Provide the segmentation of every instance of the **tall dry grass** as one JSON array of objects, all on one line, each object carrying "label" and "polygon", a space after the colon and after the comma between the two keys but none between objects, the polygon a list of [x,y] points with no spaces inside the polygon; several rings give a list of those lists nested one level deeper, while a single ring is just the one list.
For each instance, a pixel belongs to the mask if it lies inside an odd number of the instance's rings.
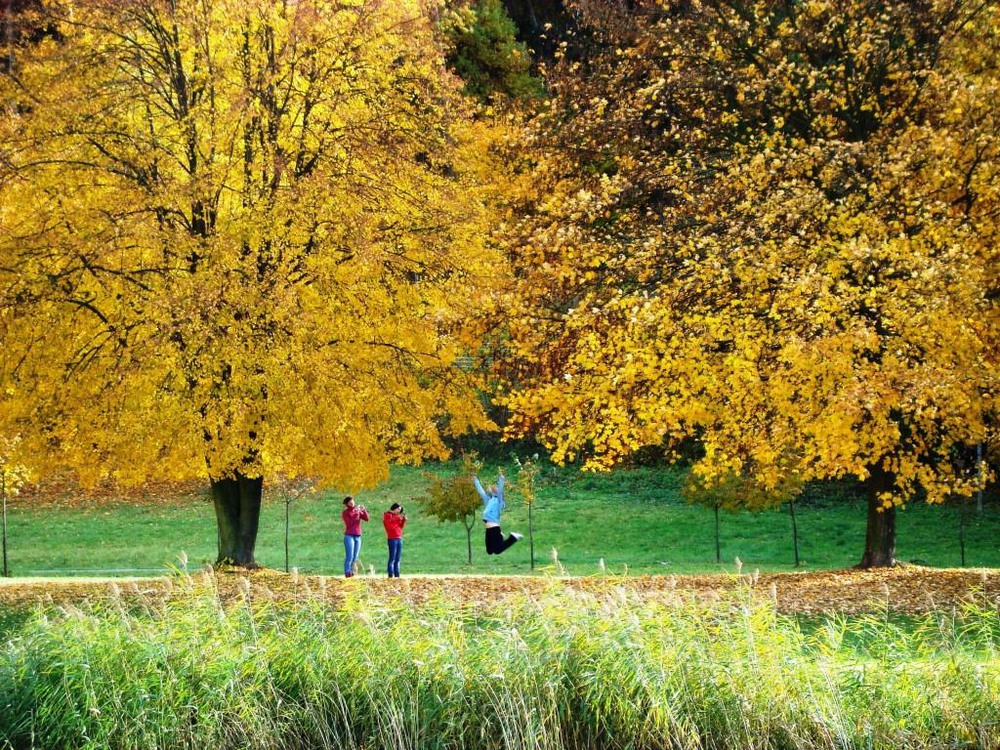
[{"label": "tall dry grass", "polygon": [[214,590],[190,590],[166,603],[143,605],[123,599],[83,609],[65,607],[34,615],[11,634],[0,655],[0,748],[340,748],[344,750],[664,750],[668,748],[994,748],[1000,746],[1000,615],[987,602],[902,623],[881,615],[858,618],[832,617],[805,623],[776,614],[770,602],[744,597],[718,603],[654,603],[635,599],[625,591],[592,597],[554,585],[548,596],[477,609],[444,599],[418,608],[357,596],[335,610],[319,602],[285,605],[255,601],[249,588],[242,603],[226,605]]}]

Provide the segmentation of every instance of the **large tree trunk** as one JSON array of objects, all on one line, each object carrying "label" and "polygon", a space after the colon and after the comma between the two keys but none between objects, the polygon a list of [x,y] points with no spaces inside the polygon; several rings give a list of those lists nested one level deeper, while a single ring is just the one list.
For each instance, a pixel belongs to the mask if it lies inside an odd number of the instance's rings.
[{"label": "large tree trunk", "polygon": [[218,556],[217,563],[247,567],[257,567],[254,554],[262,501],[262,491],[263,481],[261,477],[251,478],[238,474],[234,477],[211,480],[212,495],[218,524]]},{"label": "large tree trunk", "polygon": [[859,565],[860,568],[891,567],[895,565],[895,507],[884,508],[878,494],[891,490],[893,478],[887,472],[876,469],[866,484],[868,499],[868,512],[866,538],[864,555]]}]

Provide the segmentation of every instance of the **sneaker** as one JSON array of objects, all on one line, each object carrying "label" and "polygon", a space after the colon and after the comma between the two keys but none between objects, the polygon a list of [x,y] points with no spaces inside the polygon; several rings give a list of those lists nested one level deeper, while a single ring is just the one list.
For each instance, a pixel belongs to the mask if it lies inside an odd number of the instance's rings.
[{"label": "sneaker", "polygon": [[510,536],[516,540],[518,541],[522,539],[523,538],[523,534],[516,532],[511,532]]}]

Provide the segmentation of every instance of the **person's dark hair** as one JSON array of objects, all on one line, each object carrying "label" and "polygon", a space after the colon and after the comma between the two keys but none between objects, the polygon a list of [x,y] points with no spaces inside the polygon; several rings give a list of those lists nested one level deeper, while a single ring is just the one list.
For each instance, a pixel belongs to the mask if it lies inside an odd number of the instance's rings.
[{"label": "person's dark hair", "polygon": [[349,501],[353,500],[353,496],[348,495],[343,499],[343,503],[346,507]]},{"label": "person's dark hair", "polygon": [[391,505],[390,510],[394,511],[401,508],[401,505],[397,502],[396,502]]}]

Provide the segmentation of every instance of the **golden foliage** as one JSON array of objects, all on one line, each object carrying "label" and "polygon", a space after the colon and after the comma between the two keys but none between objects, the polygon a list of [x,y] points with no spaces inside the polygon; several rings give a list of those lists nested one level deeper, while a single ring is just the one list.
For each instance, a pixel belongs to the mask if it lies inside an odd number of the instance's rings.
[{"label": "golden foliage", "polygon": [[31,480],[31,473],[24,464],[20,463],[18,454],[20,439],[0,437],[0,498],[5,502],[19,495],[21,491]]},{"label": "golden foliage", "polygon": [[509,300],[513,325],[504,368],[513,389],[511,435],[539,434],[559,461],[582,459],[588,469],[608,469],[644,446],[675,445],[696,436],[705,451],[695,472],[708,483],[741,474],[767,492],[787,482],[888,472],[896,484],[884,503],[901,503],[921,490],[931,502],[972,491],[981,477],[969,446],[995,441],[1000,394],[998,213],[1000,192],[1000,12],[995,4],[956,0],[874,3],[863,0],[639,2],[635,12],[618,13],[614,3],[593,0],[579,4],[588,33],[549,73],[556,96],[537,122],[505,229],[518,287]]},{"label": "golden foliage", "polygon": [[478,405],[474,375],[454,367],[455,357],[477,345],[471,312],[486,303],[491,275],[503,272],[500,260],[483,239],[495,167],[489,153],[493,124],[474,115],[443,65],[425,5],[417,0],[302,1],[196,0],[69,0],[48,3],[36,24],[54,29],[54,37],[18,50],[16,76],[0,80],[0,100],[11,104],[0,113],[0,429],[18,434],[51,464],[74,466],[89,483],[109,476],[126,483],[204,475],[207,461],[209,476],[312,476],[355,487],[384,477],[388,463],[446,454],[441,434],[490,426]]}]

